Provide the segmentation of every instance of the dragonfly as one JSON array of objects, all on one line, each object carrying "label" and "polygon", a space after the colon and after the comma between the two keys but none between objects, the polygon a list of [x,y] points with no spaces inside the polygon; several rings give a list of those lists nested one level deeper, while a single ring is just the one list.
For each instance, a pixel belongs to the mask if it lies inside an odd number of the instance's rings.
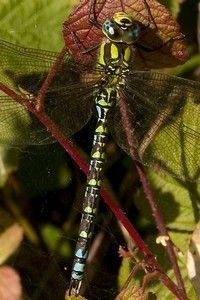
[{"label": "dragonfly", "polygon": [[[109,132],[118,145],[134,159],[146,165],[184,180],[197,181],[199,177],[200,145],[199,118],[200,114],[200,83],[153,71],[140,71],[134,70],[134,57],[138,48],[134,47],[141,33],[140,25],[124,12],[117,12],[103,23],[101,30],[105,37],[99,48],[99,55],[89,62],[78,63],[68,51],[54,79],[45,94],[44,111],[65,135],[67,139],[80,130],[89,120],[94,113],[97,119],[92,147],[83,206],[82,216],[72,269],[69,294],[79,295],[83,281],[85,265],[87,258],[100,195],[100,191],[105,160],[105,148]],[[49,70],[59,54],[47,51],[21,47],[2,40],[0,44],[0,81],[21,96],[25,101],[34,102]],[[32,114],[10,97],[2,93],[0,99],[0,122],[1,126],[0,143],[15,145],[39,145],[51,143],[55,140]]]}]

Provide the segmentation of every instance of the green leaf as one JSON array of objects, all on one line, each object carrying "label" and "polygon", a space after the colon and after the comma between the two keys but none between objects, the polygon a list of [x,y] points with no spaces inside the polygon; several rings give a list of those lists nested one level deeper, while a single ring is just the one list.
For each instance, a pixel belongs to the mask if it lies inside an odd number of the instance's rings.
[{"label": "green leaf", "polygon": [[[196,295],[187,274],[187,254],[191,232],[194,230],[196,222],[196,213],[193,206],[194,206],[198,196],[199,190],[199,186],[195,184],[185,184],[167,175],[164,177],[152,171],[148,171],[149,175],[151,186],[159,208],[163,217],[171,239],[175,246],[180,251],[176,252],[179,265],[189,299],[195,299]],[[156,239],[160,234],[157,232],[152,232],[147,229],[148,234],[145,240],[155,255],[158,261],[169,277],[176,283],[175,275],[171,268],[165,247],[160,244],[156,245]],[[147,200],[141,192],[137,194],[135,202],[143,218],[147,219],[146,228],[153,222],[155,228],[155,222]],[[161,283],[154,284],[154,285],[152,290],[159,299],[173,299],[171,292],[164,287]]]},{"label": "green leaf", "polygon": [[63,233],[61,229],[53,225],[49,224],[45,224],[42,228],[42,234],[45,242],[47,246],[48,246],[50,250],[56,250],[61,256],[65,257],[65,258],[70,256],[71,254],[70,248],[66,241],[61,243],[61,239],[63,235]]},{"label": "green leaf", "polygon": [[160,0],[159,2],[166,6],[172,13],[172,15],[176,18],[180,10],[180,3],[181,5],[180,1],[168,0]]},{"label": "green leaf", "polygon": [[73,0],[61,0],[57,1],[47,0],[36,0],[32,1],[16,0],[6,0],[1,2],[0,7],[0,18],[1,38],[9,41],[15,43],[28,47],[53,50],[57,50],[59,51],[63,44],[62,29],[62,24],[69,14],[71,9],[77,2]]},{"label": "green leaf", "polygon": [[20,153],[18,149],[16,148],[10,148],[2,146],[0,146],[0,186],[3,187],[7,181],[8,177],[9,177],[10,173],[16,171],[18,168]]}]

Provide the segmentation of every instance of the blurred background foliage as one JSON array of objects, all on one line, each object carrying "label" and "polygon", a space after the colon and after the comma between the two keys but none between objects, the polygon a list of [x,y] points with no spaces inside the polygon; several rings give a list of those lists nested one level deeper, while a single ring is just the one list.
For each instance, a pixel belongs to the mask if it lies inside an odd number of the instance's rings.
[{"label": "blurred background foliage", "polygon": [[[71,266],[81,213],[81,208],[85,185],[85,177],[75,164],[59,145],[54,144],[46,146],[38,146],[24,148],[0,146],[0,172],[1,194],[0,211],[11,218],[13,223],[17,222],[22,226],[24,233],[24,239],[17,251],[13,247],[13,255],[7,257],[6,264],[11,265],[18,273],[21,279],[22,290],[22,299],[63,299],[65,291],[68,285]],[[36,0],[32,1],[22,0],[5,0],[0,2],[0,38],[23,46],[54,51],[60,51],[63,45],[62,24],[72,10],[74,0]],[[164,247],[155,243],[157,232],[153,218],[143,192],[132,161],[110,140],[107,147],[107,161],[105,173],[114,196],[143,238],[155,255],[166,273],[173,279],[174,275],[170,268]],[[199,219],[199,188],[197,184],[185,184],[175,179],[166,176],[162,177],[151,170],[147,170],[151,184],[171,237],[179,251],[179,262],[189,299],[195,299],[194,290],[188,278],[186,267],[186,260],[190,237]],[[90,299],[114,299],[118,292],[119,285],[123,285],[130,271],[131,260],[123,260],[122,265],[117,253],[119,245],[127,245],[117,221],[102,201],[100,207],[95,229],[96,236],[95,240],[100,246],[92,245],[94,253],[90,259],[90,264],[86,273],[88,286],[86,295]],[[198,23],[199,13],[197,0],[173,1],[159,1],[171,10],[173,15],[178,21],[186,38],[190,54],[190,58],[185,64],[167,72],[199,81],[200,71],[200,58],[199,51],[200,27]],[[72,139],[80,146],[80,152],[90,153],[94,123],[94,119]],[[173,299],[173,295],[159,283],[154,282],[148,289],[156,293],[158,299]],[[5,218],[0,218],[1,231],[5,233]]]}]

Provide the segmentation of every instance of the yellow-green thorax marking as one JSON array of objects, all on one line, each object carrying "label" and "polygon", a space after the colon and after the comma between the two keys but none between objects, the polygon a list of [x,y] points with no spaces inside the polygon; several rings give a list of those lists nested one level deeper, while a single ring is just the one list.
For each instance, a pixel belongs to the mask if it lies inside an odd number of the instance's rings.
[{"label": "yellow-green thorax marking", "polygon": [[124,86],[124,81],[129,71],[129,65],[133,52],[131,45],[138,39],[140,32],[140,28],[138,24],[133,22],[132,18],[123,12],[117,12],[111,20],[106,20],[102,26],[102,30],[106,38],[100,46],[99,55],[97,62],[98,68],[99,66],[104,70],[104,74],[101,80],[101,83],[94,92],[94,96],[98,119],[95,131],[87,179],[87,184],[85,194],[85,199],[83,204],[82,221],[81,219],[80,229],[75,252],[75,256],[71,275],[70,294],[73,290],[73,294],[78,295],[79,293],[83,276],[85,264],[88,254],[89,243],[92,237],[94,220],[96,213],[100,193],[100,189],[105,158],[105,146],[106,144],[108,131],[107,126],[107,117],[110,109],[115,103],[118,96],[118,90]]}]

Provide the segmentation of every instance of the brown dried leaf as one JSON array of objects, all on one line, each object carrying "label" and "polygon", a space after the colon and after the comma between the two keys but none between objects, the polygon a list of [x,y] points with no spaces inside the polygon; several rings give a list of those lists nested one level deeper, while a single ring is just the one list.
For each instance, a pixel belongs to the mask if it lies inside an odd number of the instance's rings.
[{"label": "brown dried leaf", "polygon": [[[111,18],[115,12],[124,11],[132,16],[134,20],[146,25],[150,24],[150,26],[145,29],[138,42],[141,45],[149,49],[154,49],[164,44],[160,49],[153,52],[147,52],[141,49],[137,48],[137,53],[135,61],[135,69],[171,67],[182,63],[189,57],[183,40],[184,36],[180,32],[180,28],[177,22],[173,18],[170,12],[161,4],[154,0],[146,0],[152,16],[153,17],[149,21],[150,15],[144,0],[123,0],[123,4],[121,0],[97,0],[95,6],[95,11],[99,25],[102,24],[106,18]],[[102,31],[89,23],[88,21],[89,15],[90,1],[86,0],[81,0],[79,5],[64,24],[63,32],[65,41],[67,45],[76,59],[82,62],[89,59],[96,54],[96,46],[99,45],[104,37]],[[85,54],[81,53],[87,49],[94,49]]]},{"label": "brown dried leaf", "polygon": [[9,267],[5,266],[0,268],[0,299],[3,300],[19,300],[21,296],[22,289],[19,276],[16,272],[16,271]]},{"label": "brown dried leaf", "polygon": [[21,226],[19,224],[15,223],[6,229],[0,236],[0,246],[1,244],[0,251],[0,264],[2,264],[10,255],[14,253],[19,246],[22,240],[23,236],[23,230]]}]

